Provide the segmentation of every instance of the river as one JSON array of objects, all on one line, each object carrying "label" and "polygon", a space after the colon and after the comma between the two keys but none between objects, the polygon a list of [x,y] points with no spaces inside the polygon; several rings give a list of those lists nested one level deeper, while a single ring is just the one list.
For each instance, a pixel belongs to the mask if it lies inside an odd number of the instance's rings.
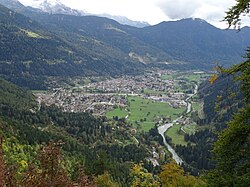
[{"label": "river", "polygon": [[176,162],[177,163],[180,165],[183,163],[183,160],[179,157],[175,151],[167,142],[165,138],[164,133],[171,127],[180,119],[182,118],[182,116],[178,118],[177,119],[170,123],[168,123],[164,125],[158,127],[158,131],[160,135],[161,135],[163,139],[163,143],[164,143],[168,150],[172,155],[172,157]]},{"label": "river", "polygon": [[[168,151],[172,154],[172,158],[176,161],[177,164],[181,165],[183,162],[183,161],[178,155],[172,147],[167,143],[164,133],[171,127],[180,119],[184,116],[180,116],[180,117],[174,120],[173,122],[169,123],[166,124],[158,127],[158,131],[161,136],[162,136],[164,145],[167,147]],[[195,84],[195,86],[194,93],[189,95],[189,97],[185,99],[185,101],[187,104],[187,108],[186,113],[187,113],[191,112],[192,104],[192,103],[188,101],[196,94],[197,94],[198,89],[198,85]]]}]

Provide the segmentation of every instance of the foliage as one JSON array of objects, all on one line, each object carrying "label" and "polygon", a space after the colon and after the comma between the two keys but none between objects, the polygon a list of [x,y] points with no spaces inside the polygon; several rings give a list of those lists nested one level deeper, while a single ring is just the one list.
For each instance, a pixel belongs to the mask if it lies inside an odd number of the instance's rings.
[{"label": "foliage", "polygon": [[95,182],[88,176],[84,173],[83,169],[80,169],[79,172],[78,178],[77,182],[79,187],[95,187],[97,186]]},{"label": "foliage", "polygon": [[226,12],[227,15],[225,16],[224,21],[226,21],[228,23],[229,27],[234,26],[240,25],[241,18],[240,17],[242,14],[245,15],[249,14],[250,8],[250,1],[248,0],[235,0],[237,1],[236,5],[235,5]]},{"label": "foliage", "polygon": [[187,187],[202,186],[206,186],[206,183],[200,179],[195,178],[195,177],[188,174],[185,174],[183,168],[178,165],[174,162],[173,161],[170,163],[166,164],[162,166],[162,170],[160,174],[159,173],[160,180],[161,178],[162,187]]},{"label": "foliage", "polygon": [[40,171],[35,168],[30,164],[29,170],[24,174],[24,178],[20,183],[28,187],[34,186],[41,187],[47,186],[56,187],[67,187],[72,186],[72,183],[64,170],[61,165],[62,158],[60,157],[62,156],[60,150],[61,142],[55,143],[50,141],[47,145],[43,146],[41,150],[38,158],[40,162]]},{"label": "foliage", "polygon": [[119,187],[119,185],[111,180],[111,178],[110,174],[106,171],[107,172],[103,172],[105,173],[101,175],[98,175],[95,179],[96,182],[98,187]]},{"label": "foliage", "polygon": [[245,98],[248,102],[250,99],[250,91],[249,93],[250,87],[250,47],[249,47],[246,52],[246,57],[245,55],[246,61],[243,62],[239,64],[232,67],[225,71],[227,74],[231,74],[236,75],[236,80],[240,81],[241,82],[241,86],[243,93],[244,91]]},{"label": "foliage", "polygon": [[1,111],[7,108],[11,108],[10,107],[21,110],[28,110],[33,108],[36,106],[36,102],[34,100],[34,96],[29,91],[19,88],[13,84],[10,83],[0,78],[0,96],[1,94],[0,101],[0,105]]},{"label": "foliage", "polygon": [[250,106],[249,104],[237,114],[235,115],[233,120],[228,123],[228,127],[219,135],[219,140],[215,143],[213,153],[214,151],[216,162],[216,169],[209,176],[211,186],[250,186],[250,177],[249,179],[250,174],[249,170],[250,166],[250,132]]},{"label": "foliage", "polygon": [[185,171],[186,170],[190,172],[191,174],[196,176],[200,173],[205,170],[209,170],[214,168],[214,162],[211,160],[212,156],[211,151],[212,145],[214,142],[216,138],[216,136],[213,131],[212,131],[208,129],[204,129],[206,130],[202,130],[198,131],[191,135],[185,134],[185,141],[189,142],[186,146],[182,145],[177,145],[176,148],[176,152],[183,157],[186,163],[185,167]]},{"label": "foliage", "polygon": [[130,175],[131,177],[131,187],[139,187],[137,186],[144,187],[156,187],[160,186],[160,183],[158,178],[154,176],[145,169],[141,163],[140,164],[136,164],[132,167]]},{"label": "foliage", "polygon": [[[244,94],[244,98],[246,103],[243,109],[234,115],[234,117],[228,124],[227,128],[220,134],[217,142],[215,143],[213,151],[215,155],[216,165],[216,169],[209,173],[208,179],[210,186],[250,186],[250,175],[249,171],[250,163],[250,120],[250,103],[249,105],[250,96],[249,92],[250,86],[250,51],[248,47],[246,58],[246,61],[234,66],[224,72],[230,75],[232,74],[236,76],[236,80],[239,80],[241,83],[241,87]],[[240,17],[242,13],[249,13],[249,0],[237,0],[237,4],[230,9],[227,13],[226,20],[229,24],[229,26],[235,25],[240,21]]]},{"label": "foliage", "polygon": [[[57,165],[60,173],[62,168],[73,181],[77,181],[78,172],[79,166],[83,166],[85,170],[82,173],[85,182],[91,184],[92,179],[84,174],[92,176],[103,175],[105,171],[108,171],[112,179],[123,186],[128,186],[130,168],[133,163],[146,162],[145,158],[149,156],[149,152],[147,148],[151,140],[158,134],[153,129],[150,134],[146,133],[142,135],[142,142],[140,139],[140,145],[133,143],[134,137],[131,136],[131,126],[126,124],[124,120],[110,120],[105,117],[95,117],[87,113],[71,113],[63,112],[54,106],[48,107],[44,105],[38,108],[33,96],[29,91],[20,88],[6,81],[1,80],[0,111],[0,119],[4,141],[3,147],[4,151],[4,159],[7,166],[8,175],[12,183],[20,179],[26,170],[31,175],[32,173],[39,179],[41,169],[39,160],[37,156],[43,142],[48,143],[51,139],[55,142],[61,139],[64,143],[62,147],[64,158],[62,162],[62,157],[58,158],[59,166]],[[41,163],[45,169],[46,163]],[[39,154],[44,158],[45,154]],[[30,181],[29,177],[24,180]],[[53,152],[49,155],[53,157]],[[45,159],[49,162],[49,159]]]},{"label": "foliage", "polygon": [[3,139],[1,135],[0,136],[0,187],[4,187],[5,185],[5,164],[3,160],[2,144]]}]

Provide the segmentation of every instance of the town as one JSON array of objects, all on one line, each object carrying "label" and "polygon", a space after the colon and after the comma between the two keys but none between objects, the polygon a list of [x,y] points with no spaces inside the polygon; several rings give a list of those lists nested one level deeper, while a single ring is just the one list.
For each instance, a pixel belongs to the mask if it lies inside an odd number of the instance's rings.
[{"label": "town", "polygon": [[46,93],[34,93],[40,103],[44,103],[47,105],[55,105],[62,109],[63,111],[68,112],[89,112],[95,115],[104,115],[108,111],[118,107],[126,107],[128,103],[127,96],[139,96],[143,98],[152,100],[158,102],[165,102],[174,108],[184,107],[188,104],[184,101],[188,96],[188,91],[181,91],[177,89],[184,82],[177,79],[163,79],[162,76],[167,75],[171,76],[176,73],[172,70],[160,70],[156,72],[149,72],[143,75],[135,76],[124,76],[119,78],[106,80],[104,81],[89,83],[89,84],[77,87],[67,88],[62,87],[58,88],[54,88]]}]

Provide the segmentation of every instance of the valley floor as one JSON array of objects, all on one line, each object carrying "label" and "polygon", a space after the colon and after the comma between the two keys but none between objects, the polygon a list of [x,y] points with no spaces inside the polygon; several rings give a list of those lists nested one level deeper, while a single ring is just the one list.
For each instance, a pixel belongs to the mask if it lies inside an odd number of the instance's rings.
[{"label": "valley floor", "polygon": [[[89,112],[99,116],[105,116],[108,118],[118,119],[123,118],[133,126],[135,132],[140,131],[147,132],[156,126],[160,126],[169,123],[178,118],[178,120],[167,130],[165,134],[171,141],[171,145],[187,145],[184,139],[184,134],[192,134],[199,130],[190,113],[195,112],[202,116],[202,103],[195,94],[197,93],[198,85],[210,75],[203,72],[180,72],[169,70],[159,70],[138,76],[126,76],[114,79],[105,79],[102,81],[89,82],[83,85],[79,84],[80,80],[73,82],[73,86],[64,86],[44,92],[35,91],[34,93],[39,103],[44,103],[47,105],[56,105],[66,112]],[[153,160],[159,156],[154,156],[154,151],[152,151],[153,158],[149,158],[155,166],[156,160]],[[155,154],[160,156],[160,153]]]}]

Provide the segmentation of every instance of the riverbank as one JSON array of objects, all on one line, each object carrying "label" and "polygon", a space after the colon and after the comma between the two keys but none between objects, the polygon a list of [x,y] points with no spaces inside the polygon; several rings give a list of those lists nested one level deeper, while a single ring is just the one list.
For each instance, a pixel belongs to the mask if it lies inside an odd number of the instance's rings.
[{"label": "riverbank", "polygon": [[[161,136],[162,136],[164,145],[167,147],[168,151],[172,154],[172,158],[176,161],[177,164],[181,165],[183,162],[183,161],[178,155],[175,151],[167,142],[165,136],[165,132],[170,128],[184,116],[181,116],[175,120],[172,121],[174,122],[168,123],[166,124],[158,127],[158,131]],[[198,90],[198,86],[199,85],[195,84],[195,88],[192,95],[191,93],[189,97],[185,99],[185,101],[187,104],[186,114],[190,113],[192,109],[192,104],[189,100],[195,95],[196,95]]]}]

